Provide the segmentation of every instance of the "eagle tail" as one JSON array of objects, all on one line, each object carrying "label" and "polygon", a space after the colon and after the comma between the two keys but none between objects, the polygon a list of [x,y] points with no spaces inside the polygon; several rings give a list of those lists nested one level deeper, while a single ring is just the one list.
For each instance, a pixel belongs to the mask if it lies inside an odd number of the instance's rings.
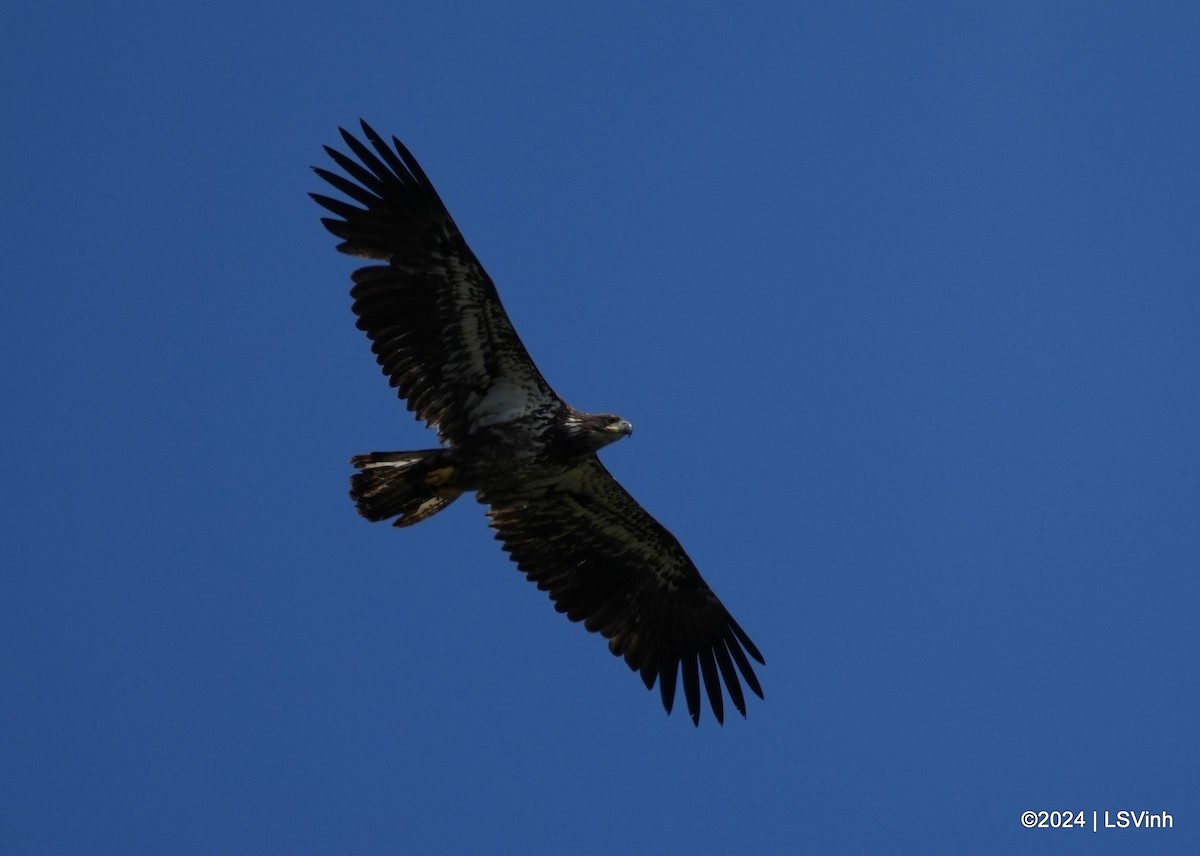
[{"label": "eagle tail", "polygon": [[446,507],[464,492],[454,485],[455,468],[446,449],[408,452],[374,452],[352,458],[351,463],[359,471],[352,476],[350,495],[362,516],[372,521],[380,521],[395,517],[394,526],[400,527],[412,525],[431,516]]}]

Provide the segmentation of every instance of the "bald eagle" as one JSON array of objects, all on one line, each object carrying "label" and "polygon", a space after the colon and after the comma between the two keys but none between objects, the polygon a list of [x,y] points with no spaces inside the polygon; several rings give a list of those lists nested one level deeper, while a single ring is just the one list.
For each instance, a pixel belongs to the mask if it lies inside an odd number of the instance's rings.
[{"label": "bald eagle", "polygon": [[747,655],[764,664],[763,656],[711,590],[677,540],[621,487],[597,458],[597,451],[632,433],[631,423],[613,414],[590,414],[571,407],[551,389],[526,351],[501,304],[495,286],[470,249],[426,175],[406,147],[393,136],[390,147],[365,121],[361,124],[368,145],[342,128],[341,135],[353,158],[328,146],[324,149],[345,175],[314,167],[315,173],[351,201],[311,193],[313,200],[336,217],[321,218],[342,253],[379,261],[352,273],[353,310],[381,368],[410,410],[438,433],[441,447],[417,451],[373,452],[352,458],[351,495],[363,517],[407,527],[436,514],[466,492],[474,492],[504,548],[526,576],[550,596],[557,610],[607,639],[610,650],[638,673],[648,690],[658,683],[665,711],[672,710],[679,674],[692,722],[699,724],[701,677],[716,721],[724,722],[724,688],[737,711],[746,716],[741,680],[761,699],[762,690]]}]

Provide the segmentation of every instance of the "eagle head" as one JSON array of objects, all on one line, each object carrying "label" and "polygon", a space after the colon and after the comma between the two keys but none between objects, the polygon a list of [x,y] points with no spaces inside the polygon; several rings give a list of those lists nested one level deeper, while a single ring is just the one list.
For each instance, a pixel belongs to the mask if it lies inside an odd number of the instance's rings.
[{"label": "eagle head", "polygon": [[595,451],[633,433],[633,427],[630,422],[614,414],[589,414],[576,411],[565,420],[567,431],[577,443],[591,451]]}]

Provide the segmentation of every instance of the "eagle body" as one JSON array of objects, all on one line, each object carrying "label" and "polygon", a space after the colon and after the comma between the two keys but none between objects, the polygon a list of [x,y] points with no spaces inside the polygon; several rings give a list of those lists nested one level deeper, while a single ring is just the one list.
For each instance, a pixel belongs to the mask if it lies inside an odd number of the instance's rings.
[{"label": "eagle body", "polygon": [[[437,512],[466,491],[474,491],[486,498],[517,497],[531,493],[552,491],[599,448],[633,433],[630,422],[610,414],[589,414],[564,405],[515,416],[508,420],[481,426],[459,444],[420,452],[369,453],[351,460],[361,472],[352,477],[352,495],[361,513],[370,520],[385,520],[395,516],[394,526],[408,526]],[[426,509],[419,517],[392,510],[397,502],[415,510]],[[425,501],[435,496],[447,501],[427,505]],[[396,480],[403,473],[403,489]]]},{"label": "eagle body", "polygon": [[367,334],[380,367],[409,409],[437,431],[441,446],[418,451],[374,452],[352,458],[351,496],[365,518],[406,527],[432,516],[469,491],[486,507],[491,527],[521,571],[551,598],[557,610],[607,638],[610,650],[637,671],[648,689],[658,683],[665,710],[671,712],[679,676],[693,723],[699,723],[701,684],[717,722],[723,722],[725,693],[744,717],[743,681],[759,698],[763,694],[749,659],[764,662],[762,655],[706,584],[676,538],[639,505],[605,469],[596,452],[633,432],[629,422],[613,414],[592,414],[570,407],[545,381],[515,332],[492,282],[467,245],[433,187],[410,152],[393,136],[390,145],[363,121],[364,143],[343,129],[342,137],[354,157],[325,147],[345,176],[315,167],[317,174],[351,201],[312,194],[316,202],[335,215],[321,221],[340,240],[339,251],[381,262],[354,271],[351,294],[358,327]]}]

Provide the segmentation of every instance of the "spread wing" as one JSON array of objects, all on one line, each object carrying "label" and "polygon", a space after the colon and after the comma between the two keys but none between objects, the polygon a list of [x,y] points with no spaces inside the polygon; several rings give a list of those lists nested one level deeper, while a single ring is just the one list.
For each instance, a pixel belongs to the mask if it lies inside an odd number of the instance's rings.
[{"label": "spread wing", "polygon": [[745,702],[738,674],[760,699],[763,693],[746,654],[764,664],[762,655],[710,589],[677,540],[626,492],[594,455],[551,484],[542,483],[502,494],[489,492],[478,497],[490,506],[489,518],[505,548],[528,578],[550,594],[557,610],[608,638],[610,650],[638,672],[649,690],[657,679],[666,711],[672,709],[679,671],[691,719],[699,723],[701,676],[716,720],[723,722],[722,682],[736,709],[745,716]]},{"label": "spread wing", "polygon": [[474,419],[509,417],[561,404],[527,353],[502,306],[493,283],[467,245],[437,193],[413,156],[394,136],[391,147],[364,121],[361,128],[371,148],[343,129],[340,133],[354,158],[326,146],[326,152],[349,178],[315,167],[315,172],[356,204],[311,193],[314,200],[338,217],[321,219],[327,229],[342,240],[340,252],[386,262],[356,270],[351,294],[358,327],[369,336],[378,362],[411,411],[438,430],[443,442],[456,443],[467,434]]}]

